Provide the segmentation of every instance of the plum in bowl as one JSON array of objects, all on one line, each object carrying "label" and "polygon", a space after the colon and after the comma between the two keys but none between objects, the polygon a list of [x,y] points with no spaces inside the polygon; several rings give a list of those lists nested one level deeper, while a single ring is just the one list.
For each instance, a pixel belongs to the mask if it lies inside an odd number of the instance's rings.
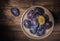
[{"label": "plum in bowl", "polygon": [[33,6],[29,8],[23,13],[21,20],[21,28],[25,35],[30,38],[33,39],[42,39],[48,36],[52,33],[54,25],[54,19],[50,11],[47,9],[41,6]]}]

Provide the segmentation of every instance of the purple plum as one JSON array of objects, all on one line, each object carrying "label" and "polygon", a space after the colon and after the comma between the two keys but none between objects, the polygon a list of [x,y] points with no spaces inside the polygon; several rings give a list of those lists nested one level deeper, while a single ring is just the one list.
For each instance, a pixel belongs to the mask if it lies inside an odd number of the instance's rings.
[{"label": "purple plum", "polygon": [[28,12],[27,17],[29,19],[33,18],[34,14],[33,15],[33,10],[32,10]]},{"label": "purple plum", "polygon": [[44,35],[46,30],[44,26],[40,26],[39,24],[39,27],[37,31],[37,35],[40,36]]},{"label": "purple plum", "polygon": [[50,21],[46,22],[45,25],[46,29],[48,29],[52,27],[52,22]]},{"label": "purple plum", "polygon": [[34,13],[37,15],[43,15],[44,13],[44,9],[39,7],[37,7],[34,9]]},{"label": "purple plum", "polygon": [[32,27],[31,26],[31,22],[28,20],[24,20],[24,22],[23,22],[25,27],[28,28]]},{"label": "purple plum", "polygon": [[11,11],[14,16],[19,16],[20,12],[18,8],[11,8]]}]

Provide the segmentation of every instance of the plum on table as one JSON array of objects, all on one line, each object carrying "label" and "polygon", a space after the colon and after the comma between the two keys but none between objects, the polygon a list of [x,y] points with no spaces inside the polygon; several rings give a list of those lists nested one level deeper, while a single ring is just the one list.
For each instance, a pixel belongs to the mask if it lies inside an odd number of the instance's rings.
[{"label": "plum on table", "polygon": [[20,12],[18,8],[11,8],[11,11],[14,16],[19,16]]}]

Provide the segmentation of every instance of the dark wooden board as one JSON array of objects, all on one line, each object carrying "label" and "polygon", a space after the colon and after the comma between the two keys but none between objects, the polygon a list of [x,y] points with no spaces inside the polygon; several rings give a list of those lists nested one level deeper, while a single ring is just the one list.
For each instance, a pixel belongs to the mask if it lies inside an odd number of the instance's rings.
[{"label": "dark wooden board", "polygon": [[[6,41],[4,40],[9,41],[60,41],[60,1],[58,0],[9,0],[3,1],[5,0],[0,0],[0,37],[1,35],[0,40],[2,41]],[[21,25],[20,27],[21,23],[20,25],[21,20],[20,20],[22,15],[25,10],[32,6],[36,6],[36,5],[45,7],[51,11],[52,15],[53,15],[55,20],[55,24],[53,32],[52,31],[51,35],[44,39],[40,40],[36,40],[30,39],[26,36],[24,34],[21,29]],[[20,11],[20,15],[16,17],[13,15],[12,14],[10,10],[12,7],[17,7]]]}]

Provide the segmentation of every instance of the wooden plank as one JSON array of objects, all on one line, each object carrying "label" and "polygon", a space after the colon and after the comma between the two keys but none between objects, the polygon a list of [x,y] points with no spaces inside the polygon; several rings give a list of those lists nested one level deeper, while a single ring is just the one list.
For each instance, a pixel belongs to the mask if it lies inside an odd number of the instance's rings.
[{"label": "wooden plank", "polygon": [[[1,35],[0,36],[1,36],[1,39],[3,39],[5,41],[5,40],[8,40],[8,41],[11,40],[11,41],[60,41],[60,0],[9,0],[9,1],[7,0],[7,1],[0,1],[1,4],[0,4],[1,7],[0,9],[3,9],[3,11],[1,10],[1,14],[0,14],[0,33]],[[20,26],[20,18],[21,18],[21,16],[26,9],[28,9],[29,7],[31,7],[31,6],[36,6],[36,5],[43,6],[49,9],[49,10],[51,10],[53,13],[51,13],[56,15],[55,20],[57,21],[55,22],[55,26],[53,31],[52,34],[46,38],[41,40],[33,40],[33,39],[30,39],[27,36],[24,35],[24,33],[22,32],[22,30],[21,30],[21,26]],[[12,15],[11,11],[10,10],[12,7],[17,7],[21,11],[21,15],[19,15],[18,17],[16,17]],[[3,13],[2,13],[3,12]],[[57,17],[57,18],[56,18]]]},{"label": "wooden plank", "polygon": [[52,32],[52,34],[46,38],[41,40],[34,40],[30,39],[26,36],[24,34],[21,30],[21,32],[14,31],[16,32],[12,31],[5,31],[1,33],[3,34],[2,35],[5,37],[7,37],[7,36],[11,39],[16,41],[17,40],[23,40],[21,41],[25,40],[26,41],[26,40],[33,41],[53,41],[54,40],[55,41],[60,40],[60,32]]}]

